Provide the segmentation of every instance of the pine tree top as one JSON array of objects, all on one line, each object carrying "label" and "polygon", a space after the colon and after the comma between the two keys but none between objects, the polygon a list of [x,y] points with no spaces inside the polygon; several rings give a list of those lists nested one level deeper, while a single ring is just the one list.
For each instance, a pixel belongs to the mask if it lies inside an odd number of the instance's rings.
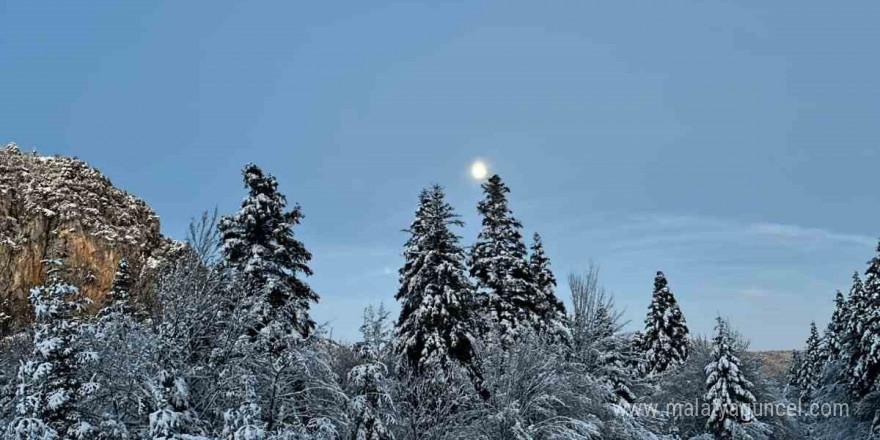
[{"label": "pine tree top", "polygon": [[107,293],[107,302],[98,314],[102,322],[110,316],[121,313],[124,314],[131,314],[134,310],[134,306],[131,302],[131,292],[134,282],[131,272],[130,266],[125,258],[121,258],[117,264],[117,269],[109,291]]},{"label": "pine tree top", "polygon": [[80,290],[75,286],[64,281],[61,276],[64,263],[59,259],[43,260],[47,274],[47,282],[32,289],[29,297],[34,309],[37,323],[53,322],[58,319],[70,319],[75,312],[81,311],[87,300],[80,297]]},{"label": "pine tree top", "polygon": [[859,294],[864,294],[864,285],[861,279],[858,270],[853,273],[852,279],[853,281],[850,292],[850,298],[851,298]]},{"label": "pine tree top", "polygon": [[641,339],[640,344],[646,355],[645,373],[649,375],[665,371],[671,366],[683,363],[689,355],[689,330],[684,317],[671,290],[669,289],[667,279],[662,271],[657,271],[654,281],[654,290],[645,320],[645,329]]},{"label": "pine tree top", "polygon": [[839,290],[835,291],[834,308],[831,319],[828,326],[833,329],[838,337],[845,325],[844,319],[847,313],[848,301],[844,294]]},{"label": "pine tree top", "polygon": [[[657,271],[654,281],[654,287],[651,304],[649,306],[649,312],[646,318],[646,324],[655,324],[657,319],[662,319],[665,325],[685,325],[685,320],[679,309],[675,296],[669,288],[667,279],[662,271]],[[674,318],[674,322],[668,319],[663,317],[668,314],[672,316],[668,318]]]},{"label": "pine tree top", "polygon": [[809,401],[812,397],[814,391],[819,385],[821,370],[825,360],[823,341],[820,336],[815,322],[811,322],[810,329],[810,334],[807,340],[799,368],[796,374],[796,383],[799,389],[799,395],[802,400]]},{"label": "pine tree top", "polygon": [[863,318],[862,314],[865,312],[866,304],[866,297],[863,284],[860,278],[858,271],[855,271],[852,277],[852,284],[847,299],[846,309],[847,313],[845,324],[848,332],[852,334],[860,333],[861,329],[858,328],[858,324]]},{"label": "pine tree top", "polygon": [[529,256],[529,262],[532,272],[535,276],[535,282],[542,288],[552,287],[557,285],[557,281],[550,268],[550,260],[545,253],[541,235],[538,232],[534,233],[531,248],[531,252]]},{"label": "pine tree top", "polygon": [[303,336],[308,336],[316,326],[308,314],[310,303],[318,301],[318,295],[299,276],[310,276],[312,272],[308,265],[313,255],[294,237],[293,228],[299,223],[303,216],[298,204],[288,211],[286,197],[277,191],[277,182],[274,176],[265,173],[255,164],[247,164],[242,171],[245,186],[249,191],[236,214],[222,218],[218,225],[222,245],[221,249],[224,265],[233,271],[246,284],[249,295],[247,301],[260,322],[252,325],[251,332],[255,332],[276,318],[280,318],[284,325],[290,324]]},{"label": "pine tree top", "polygon": [[716,325],[716,334],[713,340],[713,345],[712,356],[716,358],[716,359],[723,356],[731,356],[730,336],[726,321],[720,317],[716,317],[717,324]]},{"label": "pine tree top", "polygon": [[821,339],[816,325],[815,321],[811,321],[810,328],[810,334],[807,341],[808,348],[814,346],[818,346]]},{"label": "pine tree top", "polygon": [[726,322],[721,316],[717,317],[716,334],[713,340],[712,360],[705,368],[707,376],[706,382],[707,388],[705,399],[712,403],[712,412],[707,423],[707,427],[714,432],[721,432],[730,428],[726,420],[733,419],[741,423],[748,423],[754,418],[749,405],[756,402],[754,395],[748,390],[754,385],[742,375],[739,365],[740,361],[735,355],[731,346],[730,333]]},{"label": "pine tree top", "polygon": [[417,371],[438,367],[447,369],[453,361],[466,365],[470,363],[473,353],[470,334],[474,324],[472,316],[473,301],[473,289],[467,277],[464,262],[464,250],[459,244],[459,238],[449,227],[463,224],[446,200],[442,187],[436,185],[420,192],[418,205],[412,225],[406,231],[409,235],[405,245],[403,266],[400,270],[400,285],[394,298],[402,302],[397,325],[397,344],[395,350],[401,358]]},{"label": "pine tree top", "polygon": [[484,199],[478,203],[477,208],[482,217],[482,229],[475,244],[475,248],[484,243],[489,243],[495,248],[491,250],[497,256],[503,256],[513,258],[524,258],[526,251],[520,231],[522,227],[521,223],[513,217],[512,212],[508,206],[507,194],[511,191],[502,181],[499,175],[495,174],[481,185],[484,192]]},{"label": "pine tree top", "polygon": [[843,340],[846,324],[845,320],[847,313],[847,302],[842,292],[837,289],[834,302],[835,304],[831,318],[827,326],[824,339],[826,354],[828,360],[838,360],[843,349]]},{"label": "pine tree top", "polygon": [[247,164],[242,171],[246,188],[250,191],[241,204],[241,208],[235,215],[222,218],[218,226],[223,243],[222,251],[228,263],[246,273],[258,276],[267,269],[267,265],[274,262],[286,269],[311,275],[311,271],[306,264],[312,256],[300,242],[295,239],[292,228],[300,223],[304,216],[298,204],[285,213],[287,201],[285,196],[277,191],[277,180],[272,174],[264,174],[259,167],[253,164]]},{"label": "pine tree top", "polygon": [[543,323],[542,331],[549,331],[554,334],[554,339],[565,341],[570,340],[569,327],[562,322],[568,318],[565,307],[555,294],[556,279],[550,267],[550,259],[545,253],[541,236],[536,232],[533,236],[528,264],[532,280],[539,293],[537,310]]},{"label": "pine tree top", "polygon": [[129,300],[130,293],[133,286],[133,280],[130,267],[126,259],[122,258],[118,262],[115,276],[108,294],[112,302],[113,301],[125,301]]},{"label": "pine tree top", "polygon": [[868,267],[865,272],[866,278],[864,287],[869,295],[874,296],[880,296],[880,243],[878,243],[876,250],[876,254],[868,263]]}]

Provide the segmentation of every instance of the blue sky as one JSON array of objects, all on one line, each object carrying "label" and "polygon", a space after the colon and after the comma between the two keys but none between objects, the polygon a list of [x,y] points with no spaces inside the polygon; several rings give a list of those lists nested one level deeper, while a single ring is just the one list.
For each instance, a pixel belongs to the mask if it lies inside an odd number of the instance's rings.
[{"label": "blue sky", "polygon": [[466,173],[474,158],[483,158],[510,184],[512,207],[528,232],[541,231],[559,279],[595,260],[602,268],[602,279],[637,328],[649,300],[654,272],[663,268],[695,334],[709,332],[716,312],[726,315],[761,349],[796,347],[806,338],[810,319],[824,324],[830,314],[834,288],[847,289],[853,269],[863,270],[880,233],[877,172],[880,161],[880,60],[878,54],[880,3],[799,1],[689,2],[311,2],[34,2],[0,1],[0,142],[15,141],[24,149],[78,156],[102,170],[115,184],[145,199],[161,215],[164,233],[181,238],[189,218],[215,206],[233,212],[243,195],[238,169],[253,160],[277,176],[288,199],[302,204],[306,217],[298,235],[314,253],[312,285],[323,296],[315,317],[333,326],[335,337],[354,338],[363,305],[382,301],[392,306],[401,246],[420,188],[438,181],[469,225],[461,231],[466,245],[477,235],[479,187]]}]

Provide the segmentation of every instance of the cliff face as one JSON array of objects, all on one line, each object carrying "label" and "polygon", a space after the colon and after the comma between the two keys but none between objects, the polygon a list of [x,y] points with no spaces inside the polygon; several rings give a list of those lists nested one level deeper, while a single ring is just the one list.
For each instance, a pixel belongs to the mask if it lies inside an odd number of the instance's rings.
[{"label": "cliff face", "polygon": [[139,266],[147,265],[169,242],[160,235],[158,217],[142,200],[114,187],[106,177],[80,160],[61,156],[47,157],[20,151],[13,143],[0,148],[0,312],[10,316],[0,327],[16,326],[30,318],[26,300],[29,289],[42,281],[44,274],[41,260],[64,255],[68,279],[78,284],[86,295],[100,302],[101,297],[112,281],[118,260],[124,256]]}]

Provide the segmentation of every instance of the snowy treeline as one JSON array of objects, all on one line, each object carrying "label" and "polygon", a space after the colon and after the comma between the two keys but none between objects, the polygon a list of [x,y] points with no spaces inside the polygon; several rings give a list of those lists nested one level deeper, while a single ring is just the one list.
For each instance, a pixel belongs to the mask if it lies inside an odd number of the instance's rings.
[{"label": "snowy treeline", "polygon": [[864,275],[864,282],[858,272],[854,273],[848,295],[837,290],[834,299],[834,306],[830,321],[821,336],[815,323],[811,323],[809,336],[803,349],[795,353],[789,366],[787,396],[820,408],[832,408],[846,403],[851,417],[815,417],[807,419],[805,428],[812,438],[826,439],[861,438],[880,438],[880,341],[880,244],[876,256],[868,262]]},{"label": "snowy treeline", "polygon": [[[738,438],[761,439],[797,438],[801,426],[789,418],[750,413],[749,403],[784,401],[782,386],[761,375],[759,361],[747,352],[748,343],[720,317],[715,338],[692,337],[666,276],[658,270],[642,332],[626,334],[613,298],[599,285],[597,268],[567,277],[573,308],[568,312],[558,297],[557,279],[537,233],[528,247],[508,202],[509,189],[496,174],[483,184],[484,198],[477,207],[483,226],[474,244],[465,248],[455,230],[463,224],[438,185],[422,191],[407,234],[396,299],[402,308],[395,322],[383,306],[365,309],[361,341],[346,344],[330,340],[308,312],[320,296],[307,284],[311,254],[292,232],[304,216],[298,206],[289,207],[274,177],[252,164],[242,170],[248,193],[237,213],[218,219],[208,214],[192,226],[186,250],[162,267],[153,281],[136,283],[136,264],[121,259],[112,287],[95,317],[82,312],[87,299],[60,277],[64,254],[47,261],[47,280],[29,295],[35,319],[30,329],[0,341],[0,422],[5,440],[134,439],[168,440],[429,439],[540,440]],[[835,399],[853,395],[870,405],[880,354],[873,341],[880,336],[880,259],[876,259],[867,280],[845,300],[839,295],[837,316],[821,342],[817,335],[794,370],[799,391],[812,399]],[[686,417],[661,407],[651,413],[637,410],[642,404],[692,402],[695,398],[709,403],[711,411]]]}]

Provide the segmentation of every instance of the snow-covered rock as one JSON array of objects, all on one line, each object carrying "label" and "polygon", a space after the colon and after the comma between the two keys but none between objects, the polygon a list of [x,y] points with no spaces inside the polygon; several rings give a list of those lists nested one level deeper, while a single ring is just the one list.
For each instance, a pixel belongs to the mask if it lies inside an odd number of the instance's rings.
[{"label": "snow-covered rock", "polygon": [[[86,295],[98,301],[111,285],[119,259],[123,257],[134,263],[147,262],[171,243],[159,233],[159,218],[143,200],[113,186],[109,179],[83,161],[74,158],[59,156],[49,157],[22,151],[13,143],[0,148],[0,275],[0,302],[20,321],[28,319],[26,298],[28,290],[41,282],[45,274],[40,262],[54,252],[65,254],[66,278],[78,284]],[[11,322],[16,328],[25,322]]]}]

